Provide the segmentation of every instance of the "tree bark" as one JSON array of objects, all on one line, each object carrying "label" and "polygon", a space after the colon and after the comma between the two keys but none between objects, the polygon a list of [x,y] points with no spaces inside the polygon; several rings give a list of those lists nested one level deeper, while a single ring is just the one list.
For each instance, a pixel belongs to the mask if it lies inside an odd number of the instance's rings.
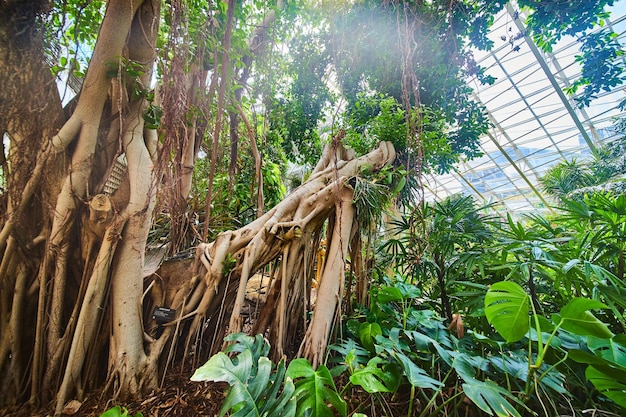
[{"label": "tree bark", "polygon": [[35,338],[35,323],[31,315],[26,314],[31,299],[28,292],[36,290],[37,267],[44,254],[41,242],[49,223],[46,202],[53,201],[58,187],[59,169],[50,169],[42,181],[43,168],[46,162],[53,166],[65,155],[44,158],[38,153],[46,146],[47,140],[64,121],[61,103],[54,79],[44,62],[42,33],[38,29],[38,16],[47,6],[46,1],[32,1],[26,6],[16,2],[4,2],[0,7],[0,136],[10,141],[7,158],[1,157],[5,191],[0,202],[0,212],[4,222],[0,236],[0,287],[4,288],[0,301],[0,376],[0,404],[24,394],[29,380],[30,361],[33,354],[32,343]]},{"label": "tree bark", "polygon": [[328,258],[325,264],[318,288],[317,299],[312,320],[308,328],[300,350],[300,355],[308,358],[314,368],[322,363],[331,329],[338,315],[338,310],[343,294],[346,264],[349,244],[351,239],[352,228],[355,212],[352,202],[354,194],[351,188],[343,188],[340,193],[335,220],[328,253]]}]

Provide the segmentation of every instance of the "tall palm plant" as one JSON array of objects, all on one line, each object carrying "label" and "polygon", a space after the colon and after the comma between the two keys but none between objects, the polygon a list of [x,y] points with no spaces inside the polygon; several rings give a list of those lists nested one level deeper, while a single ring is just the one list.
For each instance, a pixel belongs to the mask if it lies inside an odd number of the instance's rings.
[{"label": "tall palm plant", "polygon": [[453,195],[441,201],[431,203],[425,202],[421,203],[408,215],[402,217],[394,222],[390,237],[382,247],[385,252],[394,256],[395,265],[399,272],[405,275],[415,284],[420,286],[431,299],[438,299],[442,315],[451,321],[453,317],[451,294],[451,288],[457,280],[465,278],[493,237],[490,225],[492,218],[484,213],[487,207],[477,207],[470,196]]},{"label": "tall palm plant", "polygon": [[[527,286],[535,311],[544,311],[544,306],[542,298],[550,299],[553,304],[559,305],[559,298],[567,298],[559,293],[559,287],[554,284],[561,281],[564,273],[563,267],[568,261],[567,255],[562,249],[572,237],[567,234],[563,228],[554,226],[551,222],[538,215],[529,216],[525,221],[515,221],[511,216],[507,214],[507,223],[498,231],[498,241],[494,248],[497,255],[494,262],[491,266],[493,270],[504,271],[506,279],[516,281]],[[542,297],[543,293],[551,297]]]},{"label": "tall palm plant", "polygon": [[593,193],[587,195],[583,201],[567,201],[563,208],[564,212],[559,220],[577,232],[576,242],[578,254],[576,258],[572,257],[571,264],[575,262],[584,266],[579,273],[586,283],[589,295],[602,301],[610,307],[614,314],[614,318],[622,328],[626,330],[626,319],[623,314],[626,309],[626,283],[623,278],[626,273],[626,194],[617,195],[610,193]]},{"label": "tall palm plant", "polygon": [[575,158],[569,161],[564,160],[549,169],[540,180],[545,191],[562,202],[573,199],[581,201],[587,193],[604,192],[610,191],[619,194],[626,192],[626,160],[624,156],[626,149],[626,137],[622,137],[598,148],[591,160],[584,162]]},{"label": "tall palm plant", "polygon": [[626,194],[616,195],[610,193],[593,193],[586,196],[582,202],[569,200],[565,202],[564,215],[560,218],[570,223],[573,227],[577,227],[581,234],[580,238],[582,242],[588,242],[588,249],[587,259],[592,262],[600,264],[615,274],[618,280],[623,282],[626,266]]}]

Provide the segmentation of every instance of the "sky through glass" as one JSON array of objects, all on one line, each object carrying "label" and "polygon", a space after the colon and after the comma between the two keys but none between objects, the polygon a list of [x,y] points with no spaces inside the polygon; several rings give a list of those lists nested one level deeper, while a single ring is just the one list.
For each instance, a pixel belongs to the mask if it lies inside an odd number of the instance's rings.
[{"label": "sky through glass", "polygon": [[[579,43],[572,37],[562,39],[549,54],[543,53],[519,34],[524,30],[524,13],[511,3],[496,19],[490,34],[495,46],[490,52],[475,51],[474,55],[478,64],[486,68],[485,74],[496,78],[494,85],[481,85],[475,80],[469,81],[474,89],[477,99],[485,105],[493,125],[488,134],[481,138],[482,157],[458,164],[450,174],[429,176],[426,182],[426,199],[439,199],[454,193],[472,194],[480,202],[497,203],[496,209],[519,213],[549,210],[550,201],[545,197],[537,180],[548,168],[562,160],[576,158],[581,161],[589,157],[594,146],[617,137],[613,126],[615,118],[622,115],[617,106],[626,96],[624,85],[616,87],[613,91],[603,93],[586,108],[579,109],[573,99],[561,92],[579,76],[580,68],[574,59],[579,52]],[[626,1],[620,0],[611,9],[610,22],[622,45],[626,42]]]}]

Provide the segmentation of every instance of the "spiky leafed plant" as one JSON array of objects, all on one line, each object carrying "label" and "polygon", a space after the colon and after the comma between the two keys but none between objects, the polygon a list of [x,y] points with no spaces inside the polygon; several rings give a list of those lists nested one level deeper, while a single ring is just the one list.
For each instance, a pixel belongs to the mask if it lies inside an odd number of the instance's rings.
[{"label": "spiky leafed plant", "polygon": [[580,201],[584,199],[585,194],[610,191],[616,193],[623,193],[626,189],[624,178],[626,171],[626,160],[624,152],[626,151],[626,138],[622,137],[599,147],[589,161],[581,161],[575,158],[571,160],[564,160],[553,166],[539,179],[545,191],[556,198],[561,202],[572,199]]},{"label": "spiky leafed plant", "polygon": [[472,197],[455,195],[438,202],[420,204],[407,216],[394,221],[395,229],[391,232],[395,235],[383,245],[383,250],[396,253],[396,267],[414,282],[419,282],[431,298],[439,300],[442,313],[448,320],[452,320],[453,309],[451,304],[450,291],[454,281],[465,278],[479,257],[480,245],[486,245],[493,238],[490,225],[492,218],[484,213],[485,207],[476,207]]},{"label": "spiky leafed plant", "polygon": [[550,168],[540,179],[540,181],[545,191],[559,199],[564,199],[573,191],[592,184],[592,175],[588,166],[580,162],[575,158],[569,161],[565,160]]}]

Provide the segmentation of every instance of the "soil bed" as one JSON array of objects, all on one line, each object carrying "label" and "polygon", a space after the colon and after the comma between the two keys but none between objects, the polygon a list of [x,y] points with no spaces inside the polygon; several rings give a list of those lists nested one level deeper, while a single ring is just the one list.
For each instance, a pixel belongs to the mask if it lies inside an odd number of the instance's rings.
[{"label": "soil bed", "polygon": [[[217,416],[224,398],[224,393],[227,383],[209,383],[193,382],[189,380],[194,370],[189,369],[177,369],[168,373],[163,387],[138,401],[125,403],[111,403],[109,394],[98,392],[88,396],[78,409],[73,412],[67,406],[64,415],[80,417],[97,417],[107,410],[117,405],[124,407],[128,410],[128,417],[133,416],[140,411],[144,417],[176,417],[199,416]],[[55,404],[51,404],[49,408],[35,410],[25,405],[0,409],[0,416],[7,417],[45,417],[53,414]]]}]

